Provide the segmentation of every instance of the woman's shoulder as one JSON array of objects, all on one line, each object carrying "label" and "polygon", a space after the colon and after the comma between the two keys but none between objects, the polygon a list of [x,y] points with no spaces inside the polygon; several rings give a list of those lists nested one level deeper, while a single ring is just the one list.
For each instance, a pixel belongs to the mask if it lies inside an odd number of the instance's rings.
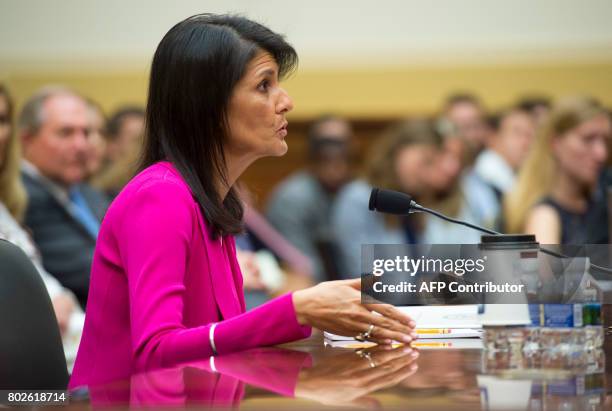
[{"label": "woman's shoulder", "polygon": [[563,222],[558,209],[554,207],[555,202],[541,200],[532,207],[527,214],[525,225],[525,232],[535,234],[538,241],[543,244],[558,244],[561,240],[561,235]]},{"label": "woman's shoulder", "polygon": [[187,184],[180,174],[172,164],[166,161],[161,161],[146,168],[132,178],[121,192],[118,197],[128,197],[145,190],[148,191],[170,192],[174,194],[178,194],[182,193],[191,198],[191,192]]},{"label": "woman's shoulder", "polygon": [[193,210],[195,201],[188,186],[174,167],[169,162],[158,162],[146,168],[132,178],[112,203],[108,213],[118,216],[123,215],[128,210],[138,210],[142,208],[151,209],[158,209],[162,212],[171,215],[187,210]]}]

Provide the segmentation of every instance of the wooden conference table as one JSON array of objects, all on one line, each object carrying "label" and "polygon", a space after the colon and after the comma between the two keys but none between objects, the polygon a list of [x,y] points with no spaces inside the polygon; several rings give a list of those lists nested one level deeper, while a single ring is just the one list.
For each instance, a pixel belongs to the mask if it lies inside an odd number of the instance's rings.
[{"label": "wooden conference table", "polygon": [[392,350],[325,347],[321,333],[315,333],[309,339],[277,347],[263,348],[214,358],[214,363],[208,360],[185,364],[177,367],[135,375],[128,379],[92,387],[83,399],[73,399],[65,409],[134,408],[147,407],[159,409],[180,408],[207,409],[226,408],[268,410],[374,409],[397,410],[461,410],[465,409],[502,410],[595,410],[612,409],[612,395],[608,394],[608,385],[612,384],[611,364],[604,364],[612,351],[612,341],[608,340],[603,350],[592,354],[589,358],[547,358],[550,367],[541,366],[543,359],[536,360],[510,354],[490,355],[478,348],[458,349],[451,347],[433,349],[422,346],[416,358],[400,349]]}]

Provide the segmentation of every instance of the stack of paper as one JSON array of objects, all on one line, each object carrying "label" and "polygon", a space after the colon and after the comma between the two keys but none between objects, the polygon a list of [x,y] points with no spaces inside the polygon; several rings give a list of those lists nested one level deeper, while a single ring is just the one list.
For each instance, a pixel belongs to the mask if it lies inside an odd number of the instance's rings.
[{"label": "stack of paper", "polygon": [[[416,306],[398,307],[398,309],[411,317],[417,323],[416,330],[419,340],[426,339],[444,339],[467,338],[476,338],[481,336],[482,330],[477,315],[477,305],[461,305],[459,306]],[[325,338],[330,341],[350,341],[354,340],[354,336],[342,336],[326,332],[324,332]]]},{"label": "stack of paper", "polygon": [[[436,339],[419,339],[410,343],[411,347],[421,350],[438,349],[479,349],[483,348],[482,340],[478,338],[457,338],[447,339],[440,338]],[[367,348],[375,346],[377,344],[370,342],[359,342],[353,339],[349,340],[334,340],[324,339],[324,345],[337,348],[360,349]],[[394,344],[394,346],[398,346],[401,344]]]}]

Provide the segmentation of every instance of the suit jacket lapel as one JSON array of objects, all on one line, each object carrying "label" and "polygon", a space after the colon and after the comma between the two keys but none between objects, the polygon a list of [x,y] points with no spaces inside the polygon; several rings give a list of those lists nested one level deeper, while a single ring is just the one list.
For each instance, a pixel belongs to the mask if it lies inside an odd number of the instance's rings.
[{"label": "suit jacket lapel", "polygon": [[241,270],[237,260],[236,255],[235,240],[233,236],[226,236],[224,239],[225,252],[228,257],[231,269],[238,298],[242,312],[246,311],[245,299],[243,285],[243,278]]},{"label": "suit jacket lapel", "polygon": [[[207,231],[207,227],[203,222],[203,218],[198,209],[198,219],[201,232],[207,249],[209,269],[212,281],[212,285],[217,305],[224,319],[232,318],[240,314],[244,311],[244,297],[237,292],[237,288],[233,266],[230,262],[228,265],[226,254],[226,244],[222,245],[220,239],[213,240]],[[224,239],[223,243],[227,242]]]}]

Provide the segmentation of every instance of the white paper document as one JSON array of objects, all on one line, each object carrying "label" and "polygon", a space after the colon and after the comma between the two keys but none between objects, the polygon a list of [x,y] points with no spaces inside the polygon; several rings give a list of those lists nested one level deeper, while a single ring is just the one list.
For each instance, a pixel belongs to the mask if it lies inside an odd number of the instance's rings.
[{"label": "white paper document", "polygon": [[[477,309],[477,305],[457,305],[453,306],[416,306],[396,307],[411,317],[416,323],[416,331],[419,339],[477,338],[481,336],[482,330],[478,317]],[[325,338],[331,341],[349,341],[354,339],[354,336],[342,336],[326,332],[324,334]]]}]

